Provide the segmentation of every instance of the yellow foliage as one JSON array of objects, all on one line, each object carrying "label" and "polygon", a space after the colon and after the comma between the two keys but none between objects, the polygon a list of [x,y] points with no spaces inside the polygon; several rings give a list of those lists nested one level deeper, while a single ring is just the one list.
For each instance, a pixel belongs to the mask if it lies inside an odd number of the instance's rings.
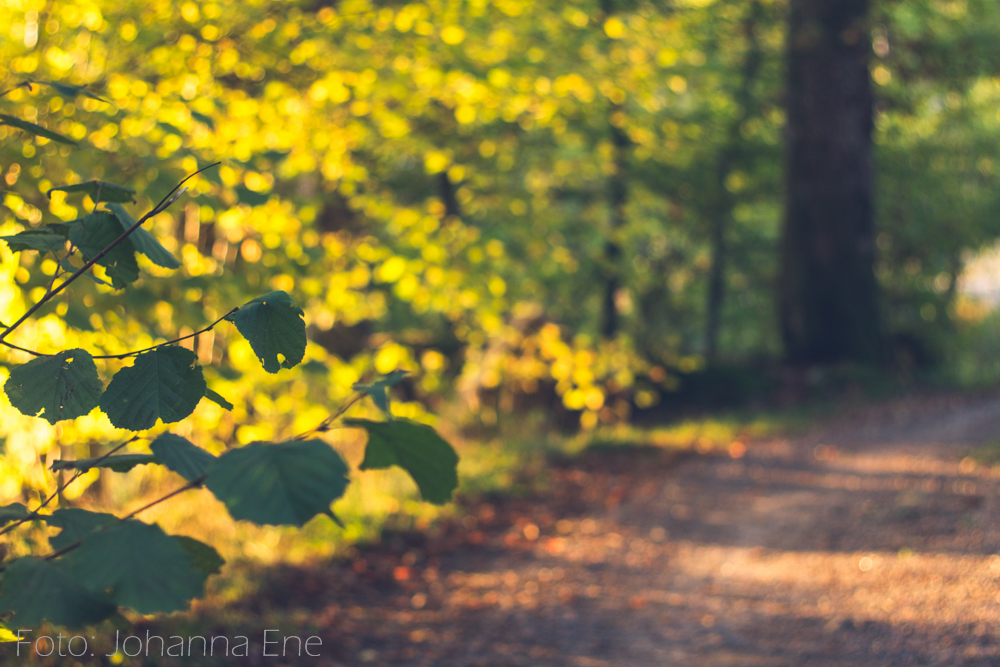
[{"label": "yellow foliage", "polygon": [[425,154],[424,161],[426,172],[431,174],[444,171],[448,167],[450,160],[445,153],[438,151],[431,151]]},{"label": "yellow foliage", "polygon": [[625,31],[625,25],[618,17],[611,17],[604,23],[604,30],[607,35],[612,38],[615,39],[622,37]]},{"label": "yellow foliage", "polygon": [[[584,411],[580,423],[590,428],[648,369],[627,340],[604,344],[572,338],[572,332],[540,315],[551,276],[592,275],[592,258],[576,239],[548,234],[577,231],[589,243],[603,224],[592,209],[559,221],[553,191],[605,192],[602,168],[614,166],[580,131],[580,117],[603,123],[609,102],[630,107],[613,120],[636,143],[663,159],[662,138],[691,143],[667,110],[673,102],[660,92],[652,63],[670,69],[662,79],[676,94],[688,91],[692,50],[681,19],[624,13],[606,19],[589,8],[509,0],[487,3],[414,3],[389,7],[353,0],[311,12],[295,3],[252,2],[238,11],[233,3],[124,3],[66,0],[52,6],[63,23],[32,52],[22,2],[3,3],[0,24],[10,37],[0,51],[12,74],[74,83],[103,82],[110,107],[90,99],[62,100],[38,111],[42,122],[144,166],[124,183],[140,189],[140,211],[176,173],[222,160],[214,175],[189,181],[192,190],[157,222],[156,234],[184,263],[177,275],[162,277],[144,264],[143,289],[167,285],[148,305],[147,333],[106,305],[106,288],[93,288],[87,317],[104,332],[81,332],[48,318],[22,333],[46,345],[128,350],[146,336],[151,341],[205,325],[208,312],[220,314],[267,289],[287,290],[306,309],[306,320],[322,332],[392,316],[399,328],[369,339],[378,348],[344,361],[310,344],[309,354],[330,368],[319,392],[297,371],[269,378],[247,343],[223,323],[199,352],[244,374],[239,380],[212,377],[210,384],[237,405],[232,415],[207,404],[192,417],[191,432],[218,444],[281,437],[305,428],[363,377],[404,367],[420,373],[427,392],[448,382],[446,370],[481,376],[483,384],[537,388],[541,381],[555,382],[566,406]],[[23,172],[3,204],[20,220],[0,219],[2,233],[15,233],[52,215],[68,221],[83,211],[81,200],[57,192],[50,203],[36,191],[42,182],[27,170],[41,158],[49,185],[102,177],[70,171],[80,168],[49,141],[21,146]],[[37,454],[54,446],[55,430],[21,430],[28,421],[1,414],[0,430],[18,444],[0,464],[14,466],[37,488],[49,488]],[[0,321],[11,322],[27,305],[19,281],[39,268],[22,266],[0,243]],[[60,444],[107,439],[111,426],[94,415],[64,426]],[[464,351],[450,358],[426,346],[426,321],[445,321]],[[394,172],[429,174],[421,188],[395,187]],[[537,304],[534,327],[522,328],[513,303]],[[561,154],[554,162],[532,144],[550,142],[557,135]],[[19,90],[7,98],[27,110],[41,97]],[[452,184],[454,202],[444,203],[438,179]],[[269,426],[247,423],[248,402],[254,410]],[[250,402],[273,392],[290,398]],[[398,408],[420,416],[417,406]]]},{"label": "yellow foliage", "polygon": [[440,34],[442,41],[450,45],[457,45],[464,41],[466,34],[465,30],[459,26],[451,25],[443,28]]}]

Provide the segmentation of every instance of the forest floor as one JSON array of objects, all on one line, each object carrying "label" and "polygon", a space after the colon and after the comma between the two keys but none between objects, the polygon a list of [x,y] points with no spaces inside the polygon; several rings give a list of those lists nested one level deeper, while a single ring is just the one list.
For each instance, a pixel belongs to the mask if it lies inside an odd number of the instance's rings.
[{"label": "forest floor", "polygon": [[755,441],[710,455],[643,447],[608,448],[553,462],[536,490],[524,497],[493,497],[466,502],[466,517],[443,522],[423,533],[388,533],[380,544],[353,550],[351,557],[310,565],[270,569],[256,594],[220,608],[204,603],[197,616],[254,629],[281,627],[284,634],[315,634],[323,638],[321,657],[277,661],[255,657],[223,660],[225,664],[440,666],[731,666],[1000,665],[1000,468],[977,463],[968,454],[1000,439],[1000,394],[969,396],[918,396],[852,409],[794,437]]}]

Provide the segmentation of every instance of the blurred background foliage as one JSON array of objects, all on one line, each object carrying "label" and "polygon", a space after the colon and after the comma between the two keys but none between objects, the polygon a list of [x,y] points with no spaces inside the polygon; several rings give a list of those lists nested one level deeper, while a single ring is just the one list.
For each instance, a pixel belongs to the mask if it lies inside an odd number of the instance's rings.
[{"label": "blurred background foliage", "polygon": [[[145,275],[122,294],[94,284],[81,285],[12,337],[46,351],[77,346],[114,354],[191,333],[248,299],[273,289],[287,290],[305,310],[311,340],[304,365],[274,377],[262,372],[248,345],[223,326],[188,342],[206,364],[209,386],[236,404],[231,413],[205,401],[192,418],[172,429],[209,449],[289,436],[317,425],[363,378],[401,368],[411,371],[393,406],[399,415],[427,421],[442,413],[453,437],[465,429],[593,428],[626,422],[705,378],[751,395],[764,385],[762,365],[781,356],[774,295],[782,205],[782,141],[786,4],[780,0],[603,0],[599,2],[292,0],[190,1],[8,0],[0,6],[0,59],[5,90],[26,79],[84,86],[95,96],[67,95],[41,84],[0,99],[2,111],[72,136],[80,148],[29,138],[0,125],[1,234],[89,213],[94,202],[49,188],[98,178],[138,190],[134,214],[142,214],[188,172],[219,160],[170,211],[155,218],[152,230],[184,263],[175,273],[144,263]],[[876,85],[877,268],[898,366],[942,368],[969,383],[994,380],[999,372],[987,307],[959,288],[965,262],[1000,236],[1000,5],[986,0],[886,0],[873,5],[871,76]],[[54,489],[46,460],[97,455],[116,436],[102,414],[53,427],[12,411],[4,396],[0,410],[0,499]],[[52,264],[0,246],[0,320],[10,322],[44,289]],[[0,356],[0,376],[27,358],[7,349]],[[398,501],[368,501],[367,511],[398,512]],[[337,433],[338,445],[351,452],[350,435]]]}]

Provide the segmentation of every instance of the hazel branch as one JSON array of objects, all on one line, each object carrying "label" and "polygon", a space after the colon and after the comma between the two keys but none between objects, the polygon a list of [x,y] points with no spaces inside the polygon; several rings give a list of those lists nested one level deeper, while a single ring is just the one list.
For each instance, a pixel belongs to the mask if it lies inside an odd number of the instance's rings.
[{"label": "hazel branch", "polygon": [[[165,346],[173,344],[195,337],[212,330],[221,322],[228,317],[238,311],[241,307],[236,307],[206,327],[196,332],[174,339],[170,340],[142,349],[125,353],[104,355],[91,355],[95,359],[123,359],[156,349]],[[38,357],[55,356],[49,353],[43,353],[16,345],[5,341],[0,341],[0,344],[26,353]]]},{"label": "hazel branch", "polygon": [[168,207],[185,192],[187,188],[181,188],[184,182],[204,171],[221,163],[215,162],[194,172],[185,178],[163,199],[150,211],[144,215],[133,225],[90,260],[86,262],[77,270],[57,287],[50,290],[19,319],[0,333],[0,343],[2,343],[8,335],[36,312],[45,304],[94,266],[105,256],[138,229],[142,224]]}]

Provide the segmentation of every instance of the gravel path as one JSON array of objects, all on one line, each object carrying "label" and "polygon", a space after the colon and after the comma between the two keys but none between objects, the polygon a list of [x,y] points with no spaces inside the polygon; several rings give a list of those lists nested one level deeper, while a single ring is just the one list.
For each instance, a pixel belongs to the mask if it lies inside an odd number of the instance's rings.
[{"label": "gravel path", "polygon": [[228,610],[245,618],[278,613],[317,627],[324,638],[324,657],[301,664],[331,665],[538,666],[732,666],[998,665],[1000,661],[1000,520],[997,510],[999,475],[964,458],[975,445],[1000,437],[1000,396],[969,398],[912,398],[869,408],[794,439],[750,443],[744,455],[679,455],[652,449],[590,454],[552,467],[549,486],[529,499],[492,498],[469,506],[469,516],[424,534],[391,534],[381,544],[325,566],[276,570],[259,596]]}]

